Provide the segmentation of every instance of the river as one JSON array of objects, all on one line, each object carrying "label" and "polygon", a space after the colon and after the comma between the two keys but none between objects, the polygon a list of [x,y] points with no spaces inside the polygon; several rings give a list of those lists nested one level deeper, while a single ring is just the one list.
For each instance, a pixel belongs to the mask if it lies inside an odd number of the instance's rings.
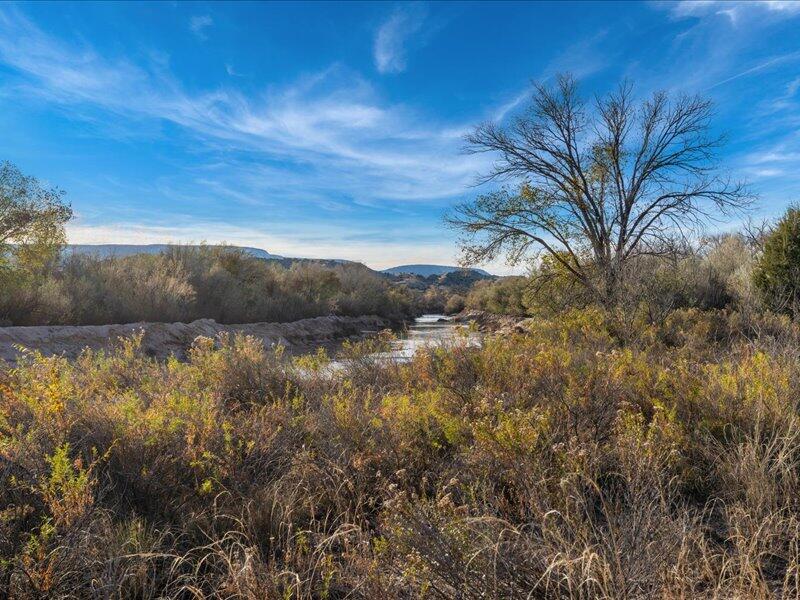
[{"label": "river", "polygon": [[[451,346],[457,344],[466,344],[472,346],[480,346],[482,337],[479,332],[471,331],[463,324],[454,322],[451,317],[439,314],[427,314],[418,317],[404,329],[396,334],[396,338],[391,343],[390,351],[376,353],[371,356],[379,361],[389,361],[401,363],[410,362],[416,352],[422,348],[441,346]],[[347,361],[340,359],[334,359],[329,366],[328,372],[332,374],[337,372],[345,366]],[[367,335],[374,335],[374,332],[363,332]]]},{"label": "river", "polygon": [[392,344],[391,352],[381,353],[380,356],[401,362],[409,362],[417,350],[424,347],[445,346],[465,342],[470,345],[480,345],[480,335],[475,332],[468,332],[464,325],[453,322],[452,318],[439,314],[427,314],[416,318],[398,337]]}]

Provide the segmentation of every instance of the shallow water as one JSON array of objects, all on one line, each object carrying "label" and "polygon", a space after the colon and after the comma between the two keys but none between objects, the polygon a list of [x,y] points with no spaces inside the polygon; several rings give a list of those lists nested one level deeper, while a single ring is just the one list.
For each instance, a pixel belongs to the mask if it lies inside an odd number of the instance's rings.
[{"label": "shallow water", "polygon": [[451,317],[438,314],[428,314],[417,318],[392,344],[392,351],[385,353],[381,353],[380,356],[402,362],[408,362],[419,348],[438,346],[446,346],[465,342],[470,345],[480,345],[480,335],[474,332],[468,332],[464,326],[453,322]]},{"label": "shallow water", "polygon": [[[482,337],[479,332],[471,331],[463,324],[453,322],[452,318],[441,314],[427,314],[418,317],[403,330],[396,334],[396,338],[391,344],[391,350],[387,352],[380,352],[370,355],[379,361],[389,361],[403,363],[411,361],[414,355],[419,349],[440,346],[453,346],[457,344],[475,346],[480,346]],[[333,359],[325,370],[328,374],[334,375],[347,365],[345,360]],[[373,335],[378,332],[364,332],[365,336]],[[331,352],[335,355],[336,349]]]}]

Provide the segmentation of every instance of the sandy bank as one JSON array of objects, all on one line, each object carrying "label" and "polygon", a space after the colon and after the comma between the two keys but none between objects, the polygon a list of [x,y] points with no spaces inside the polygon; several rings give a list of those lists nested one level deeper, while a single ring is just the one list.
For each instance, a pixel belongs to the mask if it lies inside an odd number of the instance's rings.
[{"label": "sandy bank", "polygon": [[391,324],[388,320],[375,316],[350,317],[326,316],[285,323],[262,323],[223,325],[209,319],[198,320],[190,323],[138,323],[119,325],[81,326],[41,326],[0,328],[0,359],[11,363],[15,362],[22,348],[39,351],[46,355],[63,355],[69,358],[76,358],[85,347],[96,350],[109,348],[117,339],[144,332],[142,345],[145,352],[153,357],[164,358],[173,355],[182,358],[187,350],[198,336],[214,337],[223,332],[242,333],[260,339],[267,348],[279,344],[285,346],[290,353],[312,350],[318,346],[330,345],[340,340],[353,337],[361,337],[366,333],[388,328]]}]

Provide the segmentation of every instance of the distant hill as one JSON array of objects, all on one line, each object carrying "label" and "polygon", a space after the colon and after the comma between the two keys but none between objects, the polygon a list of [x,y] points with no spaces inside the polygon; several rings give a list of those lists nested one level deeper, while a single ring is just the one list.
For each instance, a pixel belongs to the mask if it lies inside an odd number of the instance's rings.
[{"label": "distant hill", "polygon": [[[79,254],[92,255],[100,258],[117,257],[122,257],[140,254],[158,254],[178,245],[164,244],[134,245],[108,244],[71,244],[66,247],[66,254]],[[227,246],[234,249],[241,250],[255,257],[265,259],[282,259],[283,257],[272,254],[262,249],[250,247]],[[199,246],[183,246],[198,248]],[[215,247],[212,244],[205,247]]]},{"label": "distant hill", "polygon": [[473,271],[485,276],[491,276],[491,274],[481,269],[466,269],[454,266],[429,265],[425,264],[414,264],[410,265],[403,265],[383,270],[383,273],[394,275],[410,274],[417,275],[424,277],[428,277],[432,275],[440,276],[455,272],[469,271]]}]

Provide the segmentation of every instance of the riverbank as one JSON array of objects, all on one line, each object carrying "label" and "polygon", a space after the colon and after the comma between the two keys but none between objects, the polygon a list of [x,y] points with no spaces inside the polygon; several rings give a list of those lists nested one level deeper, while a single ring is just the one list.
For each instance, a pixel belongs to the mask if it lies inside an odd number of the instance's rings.
[{"label": "riverbank", "polygon": [[385,318],[371,315],[358,317],[327,316],[306,319],[285,323],[260,323],[224,325],[207,318],[187,323],[138,323],[115,325],[81,326],[41,326],[0,328],[0,360],[13,364],[25,350],[38,351],[45,355],[61,355],[74,360],[86,347],[95,350],[106,350],[114,346],[119,339],[141,334],[143,351],[150,356],[162,359],[172,356],[182,359],[196,338],[200,336],[214,338],[224,333],[234,334],[240,333],[260,339],[266,349],[281,345],[291,354],[311,351],[320,346],[332,346],[346,339],[357,339],[397,324]]},{"label": "riverbank", "polygon": [[533,320],[529,317],[496,314],[478,310],[465,310],[452,317],[453,322],[466,325],[468,324],[474,327],[479,331],[485,333],[522,333],[527,331]]}]

